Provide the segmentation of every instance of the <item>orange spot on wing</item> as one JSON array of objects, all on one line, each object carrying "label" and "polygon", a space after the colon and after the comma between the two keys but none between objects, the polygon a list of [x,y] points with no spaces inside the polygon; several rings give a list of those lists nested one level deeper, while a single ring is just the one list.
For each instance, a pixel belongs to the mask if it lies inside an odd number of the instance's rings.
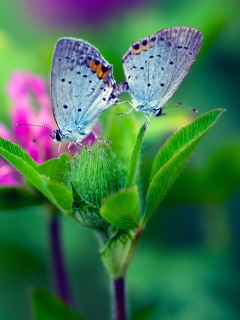
[{"label": "orange spot on wing", "polygon": [[97,74],[99,78],[99,79],[103,79],[105,83],[107,81],[106,76],[108,75],[110,68],[106,66],[102,65],[102,62],[97,68]]},{"label": "orange spot on wing", "polygon": [[146,46],[142,45],[142,49],[145,51],[149,50],[148,49],[148,45],[144,45]]},{"label": "orange spot on wing", "polygon": [[103,74],[102,70],[99,70],[97,74],[99,78],[103,78]]},{"label": "orange spot on wing", "polygon": [[92,60],[91,60],[87,62],[87,66],[90,67],[91,67],[91,66],[93,62]]},{"label": "orange spot on wing", "polygon": [[141,52],[140,46],[139,49],[134,49],[133,47],[133,53],[136,54],[140,54]]},{"label": "orange spot on wing", "polygon": [[103,72],[101,71],[102,69],[102,63],[98,63],[100,62],[98,60],[96,64],[96,61],[93,61],[91,68],[92,68],[92,71],[97,73],[99,77],[99,73]]},{"label": "orange spot on wing", "polygon": [[103,73],[102,78],[105,78],[109,72],[109,69],[107,70]]},{"label": "orange spot on wing", "polygon": [[101,72],[102,68],[102,63],[101,63],[97,65],[96,70],[97,73]]},{"label": "orange spot on wing", "polygon": [[94,60],[91,66],[92,71],[95,72],[96,72],[97,66],[95,62]]}]

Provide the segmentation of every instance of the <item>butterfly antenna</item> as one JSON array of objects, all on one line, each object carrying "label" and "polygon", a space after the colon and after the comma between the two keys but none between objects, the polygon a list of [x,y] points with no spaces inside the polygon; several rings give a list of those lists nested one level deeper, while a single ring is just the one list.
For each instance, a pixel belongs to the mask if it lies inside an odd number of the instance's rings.
[{"label": "butterfly antenna", "polygon": [[18,123],[15,125],[20,126],[27,125],[32,126],[48,129],[49,131],[50,132],[46,132],[40,136],[32,140],[33,144],[34,143],[39,139],[48,134],[52,137],[51,132],[54,132],[55,130],[43,125],[32,124],[24,123]]},{"label": "butterfly antenna", "polygon": [[170,106],[162,107],[162,109],[171,108],[183,108],[187,109],[192,110],[192,111],[197,113],[199,111],[197,109],[181,105],[181,103],[178,105],[174,105]]},{"label": "butterfly antenna", "polygon": [[55,131],[51,128],[43,125],[32,124],[26,123],[19,123],[15,124],[18,126],[22,126],[25,125],[39,127],[49,129],[51,131]]},{"label": "butterfly antenna", "polygon": [[[39,139],[46,135],[50,135],[52,138],[51,134],[51,130],[50,132],[46,132],[44,133],[40,136],[32,140],[33,144],[34,143]],[[52,131],[53,131],[53,130],[52,129]]]}]

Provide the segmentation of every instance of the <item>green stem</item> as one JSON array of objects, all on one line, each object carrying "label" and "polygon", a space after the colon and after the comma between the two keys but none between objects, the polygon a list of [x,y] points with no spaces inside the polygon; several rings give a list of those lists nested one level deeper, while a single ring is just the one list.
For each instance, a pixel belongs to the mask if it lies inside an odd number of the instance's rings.
[{"label": "green stem", "polygon": [[[113,294],[114,316],[114,320],[126,320],[127,318],[126,314],[125,283],[125,279],[123,275],[122,277],[118,278],[113,278]],[[133,239],[132,245],[126,258],[125,262],[123,266],[124,273],[125,273],[127,269],[137,245],[140,236],[143,230],[144,229],[138,229],[135,234],[134,241]]]},{"label": "green stem", "polygon": [[125,262],[123,266],[123,269],[126,271],[133,255],[135,251],[137,244],[141,234],[143,231],[142,227],[140,230],[140,228],[138,229],[137,230],[135,234],[134,241],[133,239],[132,245],[126,258]]}]

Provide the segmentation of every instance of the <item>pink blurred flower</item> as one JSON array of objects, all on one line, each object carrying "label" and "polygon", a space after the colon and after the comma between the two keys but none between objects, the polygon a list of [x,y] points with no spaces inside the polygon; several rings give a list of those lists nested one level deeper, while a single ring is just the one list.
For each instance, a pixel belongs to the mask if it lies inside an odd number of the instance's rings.
[{"label": "pink blurred flower", "polygon": [[[7,92],[11,101],[10,114],[12,130],[11,132],[2,124],[0,122],[0,136],[13,142],[19,145],[39,164],[52,158],[59,156],[59,144],[53,141],[49,136],[50,130],[38,126],[37,125],[44,126],[55,130],[57,126],[53,117],[50,98],[47,90],[45,81],[42,77],[26,71],[17,71],[13,73],[7,86]],[[0,185],[14,185],[22,183],[22,176],[10,165],[4,159],[0,158]],[[95,136],[91,133],[88,137],[84,139],[83,144],[87,145],[88,143],[93,144],[95,140]],[[67,152],[67,143],[62,143],[60,150],[62,152]],[[97,132],[99,132],[99,124],[93,129]],[[28,124],[32,124],[37,126],[28,125],[16,125],[19,123]],[[32,141],[37,138],[36,142]]]},{"label": "pink blurred flower", "polygon": [[[2,124],[0,122],[0,136],[13,142],[20,145],[37,163],[41,163],[47,160],[58,156],[58,144],[55,144],[48,135],[44,136],[33,144],[33,139],[40,137],[46,132],[50,131],[40,127],[27,125],[19,126],[15,125],[18,123],[24,123],[44,125],[50,128],[56,128],[56,124],[53,118],[51,108],[51,103],[44,79],[41,77],[25,71],[17,71],[13,73],[7,86],[7,92],[11,101],[10,114],[12,130],[11,132]],[[0,159],[0,184],[10,184],[12,185],[21,183],[21,177],[13,167],[5,162],[3,159]]]},{"label": "pink blurred flower", "polygon": [[1,168],[0,177],[0,186],[6,185],[11,186],[19,185],[20,181],[20,176],[18,180],[18,176],[17,178],[18,173],[16,170],[2,159],[0,157],[0,170]]},{"label": "pink blurred flower", "polygon": [[[47,129],[36,126],[24,125],[18,126],[17,123],[32,124],[46,126],[53,129],[56,128],[56,124],[52,115],[50,98],[46,88],[45,80],[41,77],[25,71],[17,71],[13,73],[7,86],[7,92],[11,101],[11,106],[10,113],[12,128],[12,135],[10,140],[20,145],[37,163],[41,163],[47,160],[58,156],[58,144],[56,144],[50,139],[48,134],[42,137],[43,134],[49,132]],[[40,137],[35,143],[33,143],[33,140]]]}]

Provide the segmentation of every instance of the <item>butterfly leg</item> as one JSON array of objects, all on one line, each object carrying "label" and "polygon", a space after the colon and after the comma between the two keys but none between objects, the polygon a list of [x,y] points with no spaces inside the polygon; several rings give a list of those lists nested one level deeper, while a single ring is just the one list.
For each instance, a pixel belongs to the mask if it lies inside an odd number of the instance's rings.
[{"label": "butterfly leg", "polygon": [[58,150],[58,154],[60,154],[61,142],[59,144]]},{"label": "butterfly leg", "polygon": [[[69,154],[73,157],[74,155],[71,150],[70,147],[73,145],[75,145],[77,150],[79,153],[80,149],[81,147],[88,151],[90,153],[91,153],[89,149],[79,141],[77,139],[76,143],[75,141],[69,143],[67,147]],[[79,146],[80,148],[77,148]]]},{"label": "butterfly leg", "polygon": [[[68,151],[72,158],[74,155],[71,151],[70,148],[73,143],[71,142],[70,142],[67,147]],[[60,147],[59,146],[59,148],[60,148]]]},{"label": "butterfly leg", "polygon": [[89,150],[84,144],[82,144],[80,140],[76,140],[76,142],[74,142],[75,145],[81,147],[77,150],[80,151],[80,148],[84,148],[87,152],[88,151],[89,154],[91,154],[90,148]]},{"label": "butterfly leg", "polygon": [[117,105],[120,105],[126,103],[130,103],[128,104],[132,105],[130,101],[128,100],[120,102],[118,102]]},{"label": "butterfly leg", "polygon": [[110,142],[109,142],[102,138],[99,134],[92,130],[93,135],[94,133],[95,138],[100,140],[106,144],[109,145],[112,143]]},{"label": "butterfly leg", "polygon": [[[116,115],[126,115],[130,113],[135,110],[137,109],[134,107],[133,107],[129,109],[125,112],[123,112]],[[132,104],[128,101],[131,106]]]},{"label": "butterfly leg", "polygon": [[146,118],[145,127],[145,131],[146,131],[150,123],[150,118],[151,120],[152,113],[149,114],[145,113],[144,114]]}]

